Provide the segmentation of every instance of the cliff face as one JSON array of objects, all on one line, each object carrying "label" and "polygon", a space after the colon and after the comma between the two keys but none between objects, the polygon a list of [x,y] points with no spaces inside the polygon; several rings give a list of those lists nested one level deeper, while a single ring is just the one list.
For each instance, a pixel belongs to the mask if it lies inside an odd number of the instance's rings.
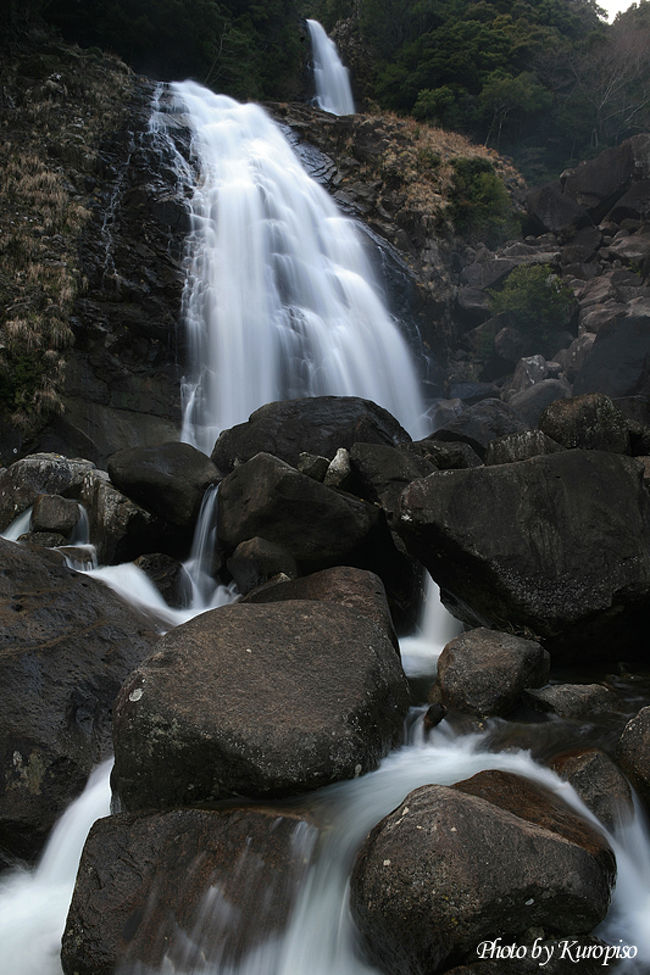
[{"label": "cliff face", "polygon": [[0,456],[4,463],[33,448],[45,448],[80,453],[98,462],[123,443],[176,436],[178,413],[175,324],[180,301],[182,230],[173,239],[172,229],[185,214],[169,204],[158,161],[150,158],[141,138],[147,127],[153,87],[115,58],[42,39],[4,59],[0,77],[0,166],[4,175],[0,187]]}]

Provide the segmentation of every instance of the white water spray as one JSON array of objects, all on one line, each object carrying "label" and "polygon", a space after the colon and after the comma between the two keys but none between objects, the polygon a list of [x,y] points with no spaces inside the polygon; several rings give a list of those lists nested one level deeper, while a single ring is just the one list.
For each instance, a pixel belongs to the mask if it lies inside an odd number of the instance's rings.
[{"label": "white water spray", "polygon": [[317,105],[323,110],[338,116],[353,114],[355,109],[348,70],[342,63],[335,43],[327,34],[321,24],[317,20],[308,19],[307,24],[309,29],[312,46]]},{"label": "white water spray", "polygon": [[[426,434],[419,382],[408,346],[385,307],[354,223],[342,216],[325,191],[307,175],[279,128],[258,105],[243,105],[189,82],[172,85],[180,110],[185,110],[200,173],[191,204],[192,228],[188,241],[188,263],[183,305],[189,344],[189,366],[183,389],[183,439],[209,454],[220,431],[243,421],[258,407],[273,400],[321,395],[354,395],[368,398],[389,410],[415,438]],[[156,124],[157,133],[164,124],[164,115]]]}]

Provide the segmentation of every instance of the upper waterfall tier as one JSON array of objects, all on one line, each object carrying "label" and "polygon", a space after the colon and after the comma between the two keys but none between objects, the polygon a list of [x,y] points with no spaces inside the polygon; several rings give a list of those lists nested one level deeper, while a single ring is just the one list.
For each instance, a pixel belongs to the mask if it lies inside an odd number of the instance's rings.
[{"label": "upper waterfall tier", "polygon": [[[408,346],[384,305],[355,223],[341,215],[325,191],[307,175],[279,128],[258,105],[243,105],[189,81],[172,86],[178,109],[185,112],[199,173],[191,201],[192,227],[187,246],[187,274],[184,292],[184,317],[188,331],[190,359],[184,389],[184,425],[182,438],[209,453],[220,430],[246,420],[257,407],[273,400],[318,395],[356,395],[373,400],[394,414],[413,436],[425,435],[420,385]],[[160,112],[158,131],[166,116]]]},{"label": "upper waterfall tier", "polygon": [[323,110],[336,115],[346,115],[355,113],[355,108],[350,83],[348,70],[341,62],[336,44],[329,37],[322,26],[318,21],[308,19],[307,23],[310,33],[313,55],[317,105]]}]

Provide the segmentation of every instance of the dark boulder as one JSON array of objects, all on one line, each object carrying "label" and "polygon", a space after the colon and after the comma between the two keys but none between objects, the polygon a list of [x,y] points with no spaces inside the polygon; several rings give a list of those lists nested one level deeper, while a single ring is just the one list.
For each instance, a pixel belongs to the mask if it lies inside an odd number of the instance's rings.
[{"label": "dark boulder", "polygon": [[630,305],[628,315],[611,322],[600,330],[584,363],[575,378],[574,391],[576,395],[592,392],[601,392],[613,398],[650,394],[650,314],[644,305],[643,314],[638,313],[634,306]]},{"label": "dark boulder", "polygon": [[560,777],[570,783],[585,804],[608,830],[613,831],[623,822],[629,821],[633,815],[631,790],[622,772],[606,753],[596,748],[559,754],[552,760],[551,767]]},{"label": "dark boulder", "polygon": [[236,796],[258,797],[291,795],[370,770],[400,737],[409,697],[406,682],[388,630],[344,605],[300,600],[263,605],[237,604],[207,612],[163,636],[154,654],[129,676],[116,699],[114,721],[115,758],[114,785],[126,810],[198,804]]},{"label": "dark boulder", "polygon": [[547,378],[513,395],[509,400],[509,405],[522,419],[530,427],[537,426],[540,417],[549,405],[559,400],[568,399],[571,395],[571,388],[566,380],[554,378]]},{"label": "dark boulder", "polygon": [[442,704],[447,707],[469,712],[481,717],[508,714],[517,704],[524,688],[542,686],[548,679],[550,660],[548,653],[537,643],[505,633],[479,628],[462,634],[446,644],[438,660],[437,681],[440,687]]},{"label": "dark boulder", "polygon": [[399,497],[406,486],[414,480],[425,476],[437,469],[437,465],[430,458],[417,454],[409,447],[401,448],[378,444],[356,443],[350,451],[351,467],[357,480],[361,496],[380,503],[387,515],[390,523],[399,512]]},{"label": "dark boulder", "polygon": [[54,532],[64,536],[64,538],[69,540],[79,522],[81,516],[79,504],[72,500],[64,498],[58,495],[43,494],[38,496],[34,503],[31,519],[30,526],[32,532]]},{"label": "dark boulder", "polygon": [[605,917],[609,904],[613,857],[596,833],[574,816],[575,826],[569,823],[571,810],[549,811],[542,824],[528,817],[537,812],[528,790],[514,812],[469,792],[468,783],[463,783],[464,790],[431,784],[414,791],[369,834],[356,859],[351,880],[351,910],[371,959],[389,973],[441,972],[468,959],[476,960],[476,945],[499,934],[506,942],[519,938],[534,925],[551,932],[565,931],[568,917],[575,932],[588,932]]},{"label": "dark boulder", "polygon": [[541,416],[539,423],[539,429],[553,440],[567,448],[595,449],[625,454],[630,452],[630,423],[609,397],[599,393],[592,393],[568,399],[559,400],[550,405]]},{"label": "dark boulder", "polygon": [[234,971],[245,961],[247,954],[263,944],[283,934],[300,885],[308,868],[317,830],[298,813],[252,807],[216,811],[185,809],[150,815],[118,815],[96,821],[85,845],[63,939],[61,959],[65,975],[111,975],[118,970],[145,965],[150,971],[170,964],[175,970],[190,971],[211,961]]},{"label": "dark boulder", "polygon": [[444,593],[454,615],[467,623],[536,634],[552,654],[577,657],[584,652],[593,655],[645,654],[644,621],[650,605],[650,503],[637,460],[599,451],[568,450],[515,463],[462,471],[437,472],[411,484],[403,494],[400,528],[409,551],[423,562]]},{"label": "dark boulder", "polygon": [[110,481],[106,472],[94,469],[88,472],[83,480],[80,497],[88,513],[90,538],[97,551],[97,557],[100,564],[116,564],[132,561],[142,554],[161,550],[164,546],[165,533],[163,524],[151,513],[134,502],[115,487]]},{"label": "dark boulder", "polygon": [[530,192],[526,199],[526,207],[530,223],[536,232],[549,231],[555,233],[573,231],[591,224],[591,218],[585,208],[577,203],[571,196],[564,192],[561,183],[557,181],[543,186]]},{"label": "dark boulder", "polygon": [[444,441],[457,440],[469,444],[482,460],[489,443],[496,438],[526,430],[530,426],[509,406],[498,399],[486,399],[465,409],[463,413],[445,424],[444,428],[436,430],[431,439]]},{"label": "dark boulder", "polygon": [[650,810],[650,707],[644,707],[626,725],[617,746],[616,755],[617,761],[632,783],[646,807]]},{"label": "dark boulder", "polygon": [[378,506],[324,485],[301,473],[287,463],[269,454],[259,454],[232,470],[220,485],[218,513],[218,536],[224,552],[231,554],[242,541],[258,536],[280,547],[294,558],[301,573],[307,573],[338,564],[370,569],[382,578],[398,625],[412,623],[415,616],[421,583],[421,572],[414,562],[396,548],[382,512]]},{"label": "dark boulder", "polygon": [[235,582],[240,593],[244,594],[276,577],[281,575],[285,578],[292,579],[298,575],[298,568],[293,555],[281,546],[257,536],[240,543],[227,561],[227,567]]},{"label": "dark boulder", "polygon": [[92,462],[80,459],[69,459],[57,454],[40,453],[25,457],[0,472],[0,530],[4,530],[16,517],[32,505],[40,494],[57,494],[65,497],[80,498],[84,476],[96,466]]},{"label": "dark boulder", "polygon": [[157,637],[150,623],[101,583],[68,569],[59,555],[31,550],[0,539],[2,567],[0,574],[0,620],[3,637],[0,659],[0,758],[3,770],[0,779],[0,859],[13,856],[30,859],[37,854],[56,818],[82,789],[94,764],[111,753],[111,710],[114,697],[126,676],[150,651]]},{"label": "dark boulder", "polygon": [[174,442],[150,447],[125,448],[112,455],[108,462],[108,473],[113,484],[130,498],[165,521],[191,534],[193,530],[206,489],[220,480],[220,474],[210,459],[194,447],[186,443]]},{"label": "dark boulder", "polygon": [[272,454],[294,466],[298,465],[300,452],[306,452],[332,459],[340,447],[350,449],[355,442],[396,445],[410,442],[410,437],[391,414],[371,401],[355,397],[325,396],[270,403],[255,411],[248,421],[223,432],[218,439],[211,457],[218,469],[226,473],[261,452]]}]

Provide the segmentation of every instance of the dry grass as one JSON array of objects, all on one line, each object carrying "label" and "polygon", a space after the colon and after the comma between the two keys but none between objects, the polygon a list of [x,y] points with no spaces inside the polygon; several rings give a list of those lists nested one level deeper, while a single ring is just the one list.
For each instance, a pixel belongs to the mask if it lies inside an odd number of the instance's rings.
[{"label": "dry grass", "polygon": [[0,65],[0,86],[12,94],[14,105],[8,100],[0,116],[0,409],[10,412],[12,421],[26,433],[32,432],[44,418],[63,409],[61,395],[65,377],[65,351],[75,342],[71,319],[75,298],[88,287],[77,268],[78,240],[91,214],[89,196],[82,190],[84,175],[97,171],[99,143],[105,131],[117,126],[134,79],[129,69],[115,58],[103,58],[61,46],[49,54],[30,57],[40,67],[52,63],[51,73],[33,80],[22,63]]}]

